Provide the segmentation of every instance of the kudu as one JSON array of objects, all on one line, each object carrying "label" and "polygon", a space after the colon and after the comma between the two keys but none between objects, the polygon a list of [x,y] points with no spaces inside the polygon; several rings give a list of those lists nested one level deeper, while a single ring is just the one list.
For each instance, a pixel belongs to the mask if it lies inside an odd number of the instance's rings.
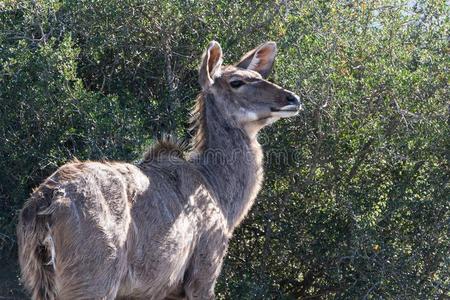
[{"label": "kudu", "polygon": [[85,162],[73,161],[62,166],[34,191],[21,212],[18,227],[19,258],[24,284],[35,299],[213,299],[215,284],[233,231],[246,215],[260,189],[263,177],[262,150],[256,139],[257,131],[279,119],[296,115],[301,107],[298,96],[264,79],[271,71],[276,52],[276,43],[268,42],[249,52],[234,66],[222,66],[222,51],[219,43],[212,41],[203,55],[199,72],[199,80],[202,90],[197,100],[193,116],[196,132],[191,152],[185,158],[177,145],[164,141],[151,148],[138,165],[115,162]]}]

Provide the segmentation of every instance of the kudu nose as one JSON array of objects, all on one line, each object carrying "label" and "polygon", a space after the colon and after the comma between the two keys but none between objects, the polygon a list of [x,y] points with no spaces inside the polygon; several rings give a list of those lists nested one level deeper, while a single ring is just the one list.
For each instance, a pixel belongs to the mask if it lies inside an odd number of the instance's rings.
[{"label": "kudu nose", "polygon": [[290,93],[288,93],[286,97],[286,99],[289,105],[293,105],[300,106],[300,101],[298,96],[294,94]]}]

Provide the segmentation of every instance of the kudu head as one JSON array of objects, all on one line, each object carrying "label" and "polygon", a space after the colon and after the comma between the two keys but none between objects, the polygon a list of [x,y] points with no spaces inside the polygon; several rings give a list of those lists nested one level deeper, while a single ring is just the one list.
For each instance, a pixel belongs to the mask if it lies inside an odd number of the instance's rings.
[{"label": "kudu head", "polygon": [[216,41],[212,41],[203,55],[199,73],[199,81],[204,93],[214,95],[207,101],[215,101],[217,108],[238,126],[245,130],[250,136],[254,136],[263,127],[280,119],[297,115],[302,106],[298,96],[291,92],[266,80],[272,68],[277,50],[275,42],[267,42],[252,50],[243,56],[239,62],[232,66],[222,66],[222,48]]}]

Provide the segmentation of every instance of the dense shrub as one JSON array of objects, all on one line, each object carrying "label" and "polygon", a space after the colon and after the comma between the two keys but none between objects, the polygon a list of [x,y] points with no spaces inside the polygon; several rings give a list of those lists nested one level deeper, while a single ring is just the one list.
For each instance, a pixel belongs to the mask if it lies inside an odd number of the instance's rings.
[{"label": "dense shrub", "polygon": [[[299,298],[332,299],[378,298],[421,299],[450,297],[450,271],[449,141],[449,5],[443,1],[213,1],[159,1],[155,3],[136,1],[42,1],[7,1],[0,4],[0,139],[0,260],[16,268],[14,228],[17,212],[33,188],[60,165],[73,158],[137,160],[144,148],[163,133],[171,132],[187,138],[189,109],[198,90],[196,79],[198,58],[209,40],[218,39],[224,49],[226,62],[231,63],[248,50],[265,40],[277,40],[279,52],[273,80],[301,94],[307,110],[298,118],[284,121],[264,131],[260,138],[266,152],[266,182],[254,208],[233,239],[217,289],[219,297],[228,299]],[[1,274],[0,295],[19,295],[14,272]]]}]

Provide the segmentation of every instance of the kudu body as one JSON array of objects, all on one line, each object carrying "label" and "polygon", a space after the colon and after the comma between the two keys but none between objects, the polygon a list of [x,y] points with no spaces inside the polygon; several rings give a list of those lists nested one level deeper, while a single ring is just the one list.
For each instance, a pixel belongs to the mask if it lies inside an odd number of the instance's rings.
[{"label": "kudu body", "polygon": [[272,67],[276,51],[276,43],[268,42],[247,53],[236,66],[222,66],[222,51],[218,42],[211,42],[202,59],[199,78],[202,91],[197,100],[194,116],[196,131],[192,152],[185,159],[176,146],[162,141],[147,153],[142,163],[137,165],[115,162],[71,162],[61,167],[35,190],[21,212],[18,227],[19,258],[24,284],[35,299],[214,299],[214,286],[233,231],[246,215],[252,205],[261,185],[263,173],[261,148],[256,139],[257,131],[280,118],[296,115],[300,107],[298,96],[265,80]]}]

